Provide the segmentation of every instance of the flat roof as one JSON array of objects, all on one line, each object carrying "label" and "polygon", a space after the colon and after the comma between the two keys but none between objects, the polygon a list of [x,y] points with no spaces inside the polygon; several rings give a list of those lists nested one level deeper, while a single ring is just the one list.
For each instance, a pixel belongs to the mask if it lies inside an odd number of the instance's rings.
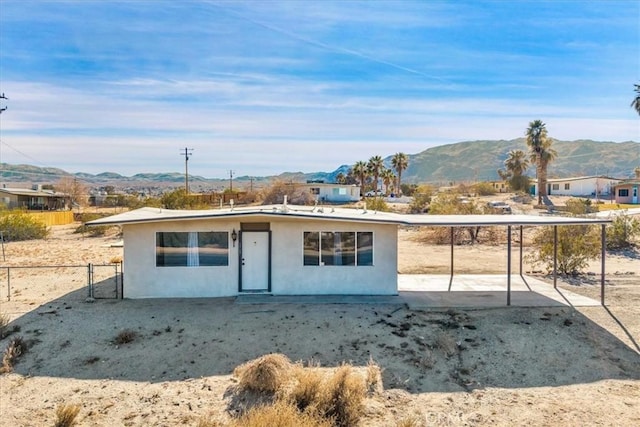
[{"label": "flat roof", "polygon": [[533,226],[554,225],[570,225],[603,224],[612,222],[612,218],[594,217],[587,218],[579,217],[521,215],[451,215],[405,214],[370,210],[330,207],[319,207],[288,205],[267,205],[259,206],[228,208],[209,210],[172,210],[147,207],[87,222],[87,225],[117,225],[175,221],[227,218],[245,218],[249,217],[303,219],[371,223],[381,223],[412,226],[510,226],[529,225]]},{"label": "flat roof", "polygon": [[63,197],[66,195],[63,193],[57,192],[50,190],[40,190],[17,188],[11,188],[3,187],[5,188],[0,188],[0,192],[15,195],[25,196],[40,197]]}]

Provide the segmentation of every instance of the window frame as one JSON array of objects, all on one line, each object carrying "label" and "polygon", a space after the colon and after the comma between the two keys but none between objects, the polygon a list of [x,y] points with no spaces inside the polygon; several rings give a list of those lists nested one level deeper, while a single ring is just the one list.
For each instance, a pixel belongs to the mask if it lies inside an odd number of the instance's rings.
[{"label": "window frame", "polygon": [[[618,189],[618,197],[629,197],[629,189],[625,188],[622,188]],[[624,191],[624,195],[623,193]]]},{"label": "window frame", "polygon": [[[192,268],[195,267],[228,267],[230,260],[230,234],[228,230],[226,231],[155,231],[155,268],[184,267]],[[189,260],[189,249],[188,245],[190,233],[195,233],[197,251],[190,253],[198,258]],[[213,248],[213,250],[220,250],[220,253],[208,253],[202,250],[208,247]],[[174,240],[174,245],[166,244],[165,240]],[[175,254],[171,255],[171,249]],[[190,265],[190,262],[195,263]]]},{"label": "window frame", "polygon": [[[302,240],[302,265],[305,267],[340,267],[344,266],[349,267],[366,267],[375,266],[374,249],[374,231],[332,231],[324,230],[322,231],[303,231]],[[368,248],[360,245],[361,239],[369,241]],[[328,241],[333,241],[333,246],[329,249],[324,249]],[[336,251],[336,243],[342,245]],[[347,251],[345,253],[345,243]],[[339,238],[335,235],[340,234]]]}]

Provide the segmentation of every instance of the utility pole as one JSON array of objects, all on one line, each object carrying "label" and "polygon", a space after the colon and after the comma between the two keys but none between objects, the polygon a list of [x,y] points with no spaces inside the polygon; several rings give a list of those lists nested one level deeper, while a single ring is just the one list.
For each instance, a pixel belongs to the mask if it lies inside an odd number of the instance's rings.
[{"label": "utility pole", "polygon": [[[2,144],[1,137],[1,119],[0,122],[0,165],[2,161],[1,154],[1,148]],[[6,111],[8,107],[6,106],[2,107],[0,104],[0,114],[5,111]],[[8,99],[3,92],[1,95],[0,93],[0,99],[7,100],[9,100]]]},{"label": "utility pole", "polygon": [[233,175],[234,171],[233,170],[229,170],[229,175],[230,187],[230,191],[232,194],[233,190],[232,183]]},{"label": "utility pole", "polygon": [[180,155],[184,155],[185,159],[185,187],[186,195],[189,195],[188,173],[188,164],[189,156],[193,154],[193,149],[184,147],[186,148],[180,150]]},{"label": "utility pole", "polygon": [[253,183],[254,177],[250,177],[250,193],[253,193]]}]

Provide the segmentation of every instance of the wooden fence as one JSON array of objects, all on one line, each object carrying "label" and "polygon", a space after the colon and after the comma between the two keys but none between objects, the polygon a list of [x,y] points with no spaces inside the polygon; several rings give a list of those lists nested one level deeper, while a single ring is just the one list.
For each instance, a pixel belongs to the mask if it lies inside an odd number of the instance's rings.
[{"label": "wooden fence", "polygon": [[74,222],[74,216],[72,211],[45,211],[43,212],[27,212],[31,217],[41,222],[47,226],[59,225],[63,225],[70,224]]}]

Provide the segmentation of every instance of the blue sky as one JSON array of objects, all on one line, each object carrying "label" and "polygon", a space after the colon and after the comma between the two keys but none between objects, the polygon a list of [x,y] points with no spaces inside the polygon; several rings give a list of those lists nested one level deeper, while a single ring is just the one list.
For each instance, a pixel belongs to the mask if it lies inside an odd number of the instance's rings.
[{"label": "blue sky", "polygon": [[401,151],[412,155],[433,146],[469,140],[518,138],[523,135],[529,121],[542,118],[551,136],[563,140],[588,139],[612,141],[640,140],[640,119],[631,107],[634,83],[640,82],[640,1],[232,1],[54,1],[0,0],[0,90],[10,99],[2,102],[0,160],[8,163],[58,167],[71,172],[111,172],[123,173],[183,171],[184,159],[178,152],[185,146],[194,150],[188,166],[191,173],[211,178],[224,177],[230,168],[238,175],[266,175],[289,171],[327,171],[378,155],[386,156]]}]

